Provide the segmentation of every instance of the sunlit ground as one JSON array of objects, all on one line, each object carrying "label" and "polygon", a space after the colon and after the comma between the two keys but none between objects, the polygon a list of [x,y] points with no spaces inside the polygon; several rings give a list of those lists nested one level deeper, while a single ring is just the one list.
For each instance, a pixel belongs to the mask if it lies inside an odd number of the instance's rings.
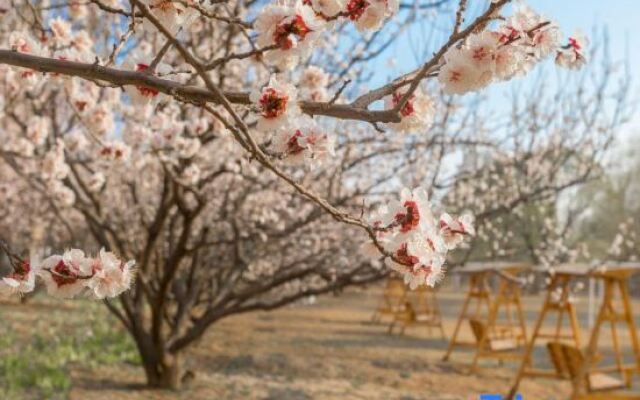
[{"label": "sunlit ground", "polygon": [[[42,296],[30,300],[27,304],[3,303],[0,307],[1,326],[0,369],[2,399],[224,399],[475,399],[482,392],[506,393],[518,364],[506,363],[502,366],[491,360],[483,361],[481,370],[475,374],[469,373],[470,352],[463,350],[454,353],[450,362],[440,361],[446,345],[435,331],[430,336],[425,328],[410,328],[404,336],[386,334],[386,325],[373,325],[368,322],[380,296],[380,286],[363,290],[352,290],[338,297],[322,297],[313,305],[297,305],[269,313],[254,313],[230,318],[215,326],[191,352],[188,368],[195,372],[195,380],[182,392],[151,391],[143,389],[144,376],[132,343],[113,318],[103,318],[108,312],[99,304],[84,302],[60,302]],[[569,392],[569,382],[528,378],[520,388],[526,399],[566,399]],[[463,296],[445,287],[439,297],[445,320],[445,332],[450,336]],[[531,330],[542,300],[540,295],[525,297],[528,326]],[[586,299],[578,302],[584,342],[588,336],[586,325]],[[628,341],[623,340],[627,355],[629,351]],[[541,347],[537,356],[546,356]],[[636,302],[633,307],[640,311],[640,303]],[[603,340],[608,343],[608,328]]]}]

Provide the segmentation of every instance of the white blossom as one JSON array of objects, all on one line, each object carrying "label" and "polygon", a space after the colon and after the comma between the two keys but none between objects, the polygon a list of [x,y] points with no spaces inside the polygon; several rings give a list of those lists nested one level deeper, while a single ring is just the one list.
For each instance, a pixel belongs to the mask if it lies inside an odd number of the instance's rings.
[{"label": "white blossom", "polygon": [[[428,130],[433,123],[435,113],[434,102],[430,97],[418,90],[408,100],[400,111],[401,119],[400,123],[390,123],[389,125],[398,132],[415,132],[421,130]],[[405,94],[405,92],[397,92],[386,98],[386,109],[394,109],[398,104]]]},{"label": "white blossom", "polygon": [[91,267],[90,262],[85,256],[83,251],[77,249],[73,249],[66,252],[61,256],[56,255],[48,257],[42,262],[40,267],[41,273],[40,275],[43,279],[49,294],[55,297],[68,298],[74,297],[84,290],[84,284],[83,279],[91,273]]},{"label": "white blossom", "polygon": [[28,261],[23,261],[17,265],[17,268],[11,273],[0,280],[0,294],[8,295],[21,294],[27,293],[33,291],[35,286],[35,280],[36,274],[33,268]]},{"label": "white blossom", "polygon": [[88,13],[88,9],[87,5],[84,1],[78,0],[70,0],[68,4],[69,12],[71,17],[77,20],[84,19]]},{"label": "white blossom", "polygon": [[398,0],[349,0],[346,8],[346,12],[349,17],[355,24],[358,30],[362,32],[378,30],[382,25],[385,19],[396,14],[399,8],[399,4]]},{"label": "white blossom", "polygon": [[580,69],[586,62],[586,58],[584,54],[585,47],[588,45],[588,41],[582,33],[576,32],[573,36],[569,38],[569,43],[558,51],[556,57],[555,61],[557,65],[570,69]]},{"label": "white blossom", "polygon": [[273,75],[267,85],[261,89],[252,91],[250,99],[255,105],[259,113],[257,125],[257,129],[263,132],[274,131],[286,125],[300,114],[299,106],[296,104],[297,96],[297,92],[294,86],[280,81]]},{"label": "white blossom", "polygon": [[338,15],[344,8],[346,4],[346,0],[311,0],[311,4],[313,9],[317,12],[321,14],[326,17],[332,17]]},{"label": "white blossom", "polygon": [[58,139],[55,146],[44,156],[41,167],[41,174],[44,179],[55,180],[60,180],[65,178],[69,172],[69,167],[65,161],[65,153],[64,155],[65,147],[64,142],[60,139]]},{"label": "white blossom", "polygon": [[117,258],[115,254],[101,249],[97,258],[91,264],[93,275],[90,279],[86,281],[86,286],[93,291],[93,295],[98,299],[103,299],[107,297],[116,297],[131,286],[133,278],[133,267],[136,263],[132,261],[124,263]]},{"label": "white blossom", "polygon": [[325,21],[318,17],[312,8],[303,4],[301,0],[296,0],[293,5],[272,4],[263,8],[254,23],[254,28],[258,35],[257,44],[261,47],[274,46],[278,47],[265,53],[265,59],[269,62],[277,65],[285,69],[290,69],[297,65],[300,60],[309,56],[313,48],[314,41],[318,38],[324,27]]},{"label": "white blossom", "polygon": [[191,186],[195,185],[200,181],[201,171],[197,164],[192,164],[185,168],[182,174],[182,179],[184,183]]},{"label": "white blossom", "polygon": [[[189,25],[198,14],[197,10],[193,7],[188,6],[195,4],[194,0],[175,1],[171,0],[144,0],[146,4],[164,28],[175,34],[179,28]],[[156,26],[149,20],[145,18],[143,22],[145,29],[153,32],[157,31]]]},{"label": "white blossom", "polygon": [[299,81],[300,93],[300,99],[319,102],[328,100],[327,88],[329,81],[329,75],[322,69],[316,66],[309,66],[303,71]]},{"label": "white blossom", "polygon": [[193,138],[179,137],[174,140],[174,148],[180,158],[187,159],[191,158],[197,154],[201,147],[201,141],[197,138]]},{"label": "white blossom", "polygon": [[54,39],[56,43],[61,46],[67,46],[71,43],[72,37],[72,33],[71,24],[66,20],[60,17],[56,17],[50,21],[50,28],[53,33]]},{"label": "white blossom", "polygon": [[89,191],[93,193],[97,193],[103,188],[106,181],[106,179],[103,173],[99,171],[95,171],[97,172],[93,173],[87,183],[87,187]]},{"label": "white blossom", "polygon": [[443,86],[445,93],[450,94],[463,94],[468,92],[477,90],[487,85],[491,77],[490,73],[485,70],[480,70],[473,65],[469,56],[463,50],[454,48],[449,51],[445,57],[446,62],[439,72],[438,78]]}]

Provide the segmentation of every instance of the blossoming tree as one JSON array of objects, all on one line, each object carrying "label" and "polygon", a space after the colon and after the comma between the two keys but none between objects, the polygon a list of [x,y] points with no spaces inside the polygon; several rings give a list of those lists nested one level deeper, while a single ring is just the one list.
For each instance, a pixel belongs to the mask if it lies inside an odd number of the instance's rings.
[{"label": "blossoming tree", "polygon": [[[40,245],[57,249],[71,246],[98,254],[92,258],[76,248],[37,262],[10,252],[13,270],[1,283],[4,292],[33,291],[35,276],[41,277],[51,295],[70,297],[87,294],[104,301],[135,339],[150,386],[179,387],[184,370],[183,354],[214,322],[233,314],[278,308],[299,299],[381,279],[391,269],[403,274],[409,286],[433,285],[442,277],[447,254],[475,232],[473,213],[482,225],[522,204],[539,201],[587,178],[594,157],[605,145],[601,141],[580,142],[573,152],[558,151],[570,129],[545,135],[538,108],[523,107],[515,124],[529,120],[533,125],[508,136],[490,133],[493,118],[480,119],[477,107],[466,105],[464,95],[527,73],[539,62],[550,57],[560,66],[578,70],[586,61],[585,39],[577,34],[563,42],[558,26],[521,3],[508,12],[505,0],[493,1],[476,17],[466,22],[466,1],[405,4],[392,0],[219,1],[169,0],[0,1],[0,114],[3,139],[0,145],[0,194],[3,236],[18,246],[37,235]],[[370,91],[366,86],[370,63],[410,24],[424,23],[433,9],[453,18],[450,33],[418,67]],[[584,109],[605,96],[607,73],[592,94],[577,91],[566,98]],[[597,108],[592,119],[573,124],[606,135],[616,126]],[[464,168],[448,173],[456,157],[469,158]],[[489,186],[503,178],[507,177],[498,193]],[[461,214],[455,217],[441,211],[443,204]],[[400,180],[416,189],[401,189]],[[433,206],[428,198],[443,200]],[[517,185],[523,175],[527,185]]]}]

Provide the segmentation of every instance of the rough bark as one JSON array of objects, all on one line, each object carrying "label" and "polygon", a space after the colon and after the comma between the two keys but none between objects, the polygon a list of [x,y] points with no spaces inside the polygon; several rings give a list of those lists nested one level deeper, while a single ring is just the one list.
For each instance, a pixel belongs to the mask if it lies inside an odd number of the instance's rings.
[{"label": "rough bark", "polygon": [[141,359],[145,372],[147,386],[152,388],[176,390],[181,389],[183,372],[180,354],[161,354],[165,352],[155,351],[152,343],[141,343],[136,339]]}]

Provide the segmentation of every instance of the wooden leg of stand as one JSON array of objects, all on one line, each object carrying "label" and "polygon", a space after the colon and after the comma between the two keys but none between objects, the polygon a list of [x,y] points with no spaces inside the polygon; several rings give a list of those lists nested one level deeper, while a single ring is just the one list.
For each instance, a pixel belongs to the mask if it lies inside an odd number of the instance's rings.
[{"label": "wooden leg of stand", "polygon": [[574,340],[575,345],[577,348],[581,348],[581,338],[579,325],[575,308],[573,304],[570,304],[568,309]]},{"label": "wooden leg of stand", "polygon": [[540,331],[550,304],[551,294],[557,283],[557,277],[554,277],[548,289],[547,295],[541,311],[536,322],[530,341],[527,342],[521,364],[516,375],[514,382],[506,398],[508,400],[513,400],[517,392],[520,383],[523,377],[525,370],[530,363],[531,356],[535,342]]},{"label": "wooden leg of stand", "polygon": [[446,362],[449,358],[454,346],[455,346],[462,323],[466,316],[468,308],[471,298],[471,290],[473,290],[473,285],[471,285],[466,297],[461,311],[455,326],[454,331],[445,354],[442,360]]},{"label": "wooden leg of stand", "polygon": [[637,334],[637,330],[632,312],[631,303],[627,285],[628,285],[626,281],[619,281],[619,285],[622,296],[623,307],[624,307],[625,320],[629,328],[630,338],[636,361],[637,367],[637,372],[640,373],[640,343]]},{"label": "wooden leg of stand", "polygon": [[[597,352],[600,330],[603,323],[612,298],[613,281],[609,279],[605,279],[604,284],[604,294],[603,301],[593,328],[590,337],[583,364],[576,378],[578,380],[584,382],[588,373],[588,370],[594,359]],[[572,398],[575,398],[585,394],[580,392],[583,390],[582,385],[574,385],[574,389],[572,394]]]}]

